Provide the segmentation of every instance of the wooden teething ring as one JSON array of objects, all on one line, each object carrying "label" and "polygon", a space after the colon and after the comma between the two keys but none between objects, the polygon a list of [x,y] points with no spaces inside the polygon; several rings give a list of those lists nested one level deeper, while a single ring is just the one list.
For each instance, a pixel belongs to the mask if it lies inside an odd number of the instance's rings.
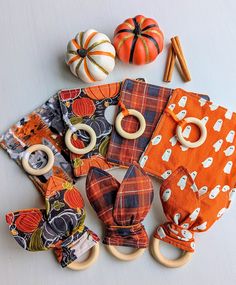
[{"label": "wooden teething ring", "polygon": [[[42,144],[35,144],[37,145],[30,146],[25,152],[22,158],[22,165],[25,171],[31,175],[33,175],[38,176],[43,175],[51,170],[53,166],[54,162],[54,155],[51,149],[48,147]],[[42,151],[46,153],[47,155],[48,161],[46,165],[44,167],[37,169],[32,168],[29,163],[29,158],[32,153],[36,151]]]},{"label": "wooden teething ring", "polygon": [[146,248],[138,248],[134,251],[128,254],[120,252],[116,247],[117,246],[110,245],[106,245],[107,248],[110,253],[118,259],[124,261],[131,261],[138,258],[140,256],[144,253],[145,249]]},{"label": "wooden teething ring", "polygon": [[87,259],[81,262],[75,261],[69,264],[67,267],[68,268],[72,270],[82,270],[86,269],[96,262],[97,259],[99,254],[99,243],[96,243],[90,250],[90,251],[89,255]]},{"label": "wooden teething ring", "polygon": [[85,124],[77,123],[79,124],[73,125],[73,126],[75,130],[83,130],[87,132],[90,136],[90,143],[84,148],[77,148],[71,144],[71,137],[73,133],[74,132],[70,129],[68,129],[65,135],[65,143],[68,149],[72,152],[76,154],[85,154],[89,152],[95,147],[96,143],[96,134],[94,130],[89,126]]},{"label": "wooden teething ring", "polygon": [[144,132],[146,127],[146,123],[145,119],[141,113],[136,110],[132,109],[127,109],[128,113],[128,115],[131,115],[135,117],[139,120],[140,126],[138,131],[134,133],[129,133],[124,130],[121,125],[121,123],[122,119],[126,116],[121,112],[119,113],[116,118],[115,125],[116,129],[120,136],[126,139],[136,139],[140,137]]},{"label": "wooden teething ring", "polygon": [[182,145],[189,148],[195,148],[201,146],[205,141],[207,137],[207,130],[204,124],[198,119],[194,117],[188,117],[183,120],[187,123],[191,123],[194,124],[198,126],[201,132],[201,135],[198,141],[192,142],[185,140],[182,133],[182,129],[181,125],[178,125],[176,129],[176,132],[177,138]]},{"label": "wooden teething ring", "polygon": [[191,252],[183,251],[183,252],[182,256],[176,259],[169,259],[164,256],[163,255],[160,250],[160,240],[156,238],[153,238],[152,240],[151,251],[154,258],[161,264],[169,268],[175,268],[180,267],[184,265],[189,262],[192,257],[193,253]]}]

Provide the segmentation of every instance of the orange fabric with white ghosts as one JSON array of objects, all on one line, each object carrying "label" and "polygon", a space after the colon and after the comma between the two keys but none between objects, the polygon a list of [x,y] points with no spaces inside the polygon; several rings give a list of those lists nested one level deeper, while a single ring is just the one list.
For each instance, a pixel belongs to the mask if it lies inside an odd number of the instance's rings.
[{"label": "orange fabric with white ghosts", "polygon": [[[185,243],[179,246],[179,242],[187,238],[178,233],[181,228],[190,231],[200,225],[199,231],[206,230],[212,225],[219,215],[221,216],[229,205],[235,192],[236,178],[236,173],[234,169],[236,165],[236,154],[235,147],[236,139],[235,135],[236,129],[236,114],[220,106],[217,106],[191,93],[180,89],[176,89],[173,94],[155,130],[151,140],[140,160],[140,165],[149,173],[165,180],[162,189],[167,188],[160,193],[170,188],[172,194],[168,203],[162,203],[168,220],[171,224],[172,232],[169,225],[164,227],[165,236],[175,236],[174,242],[176,246],[189,251],[193,251],[193,248]],[[200,146],[193,148],[189,148],[181,144],[178,139],[176,133],[177,126],[181,125],[183,137],[187,140],[191,142],[197,141],[200,135],[200,129],[195,125],[186,123],[185,118],[192,117],[199,119],[206,128],[207,134],[205,142]],[[197,208],[201,209],[200,212],[202,218],[198,218],[197,224],[193,223],[189,223],[188,216]],[[181,225],[174,220],[174,216],[178,214],[181,216]],[[185,167],[180,176],[178,167]],[[187,239],[191,244],[191,234],[189,234]],[[173,243],[172,239],[165,238],[167,242]],[[156,232],[155,237],[161,237]],[[164,187],[169,183],[170,187]]]},{"label": "orange fabric with white ghosts", "polygon": [[160,197],[165,215],[167,219],[167,222],[159,226],[155,232],[154,237],[186,251],[193,252],[195,248],[195,244],[194,233],[206,231],[208,229],[223,215],[229,206],[233,195],[235,193],[235,189],[228,191],[228,189],[222,189],[217,195],[218,188],[216,188],[209,193],[205,193],[204,195],[200,195],[197,187],[189,173],[184,167],[180,167],[174,171],[163,183],[160,190]]}]

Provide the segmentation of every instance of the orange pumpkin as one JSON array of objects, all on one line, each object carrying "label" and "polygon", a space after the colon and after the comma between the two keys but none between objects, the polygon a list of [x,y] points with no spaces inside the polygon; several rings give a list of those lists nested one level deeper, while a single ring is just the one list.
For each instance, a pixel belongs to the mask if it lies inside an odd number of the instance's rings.
[{"label": "orange pumpkin", "polygon": [[87,116],[91,116],[93,115],[95,111],[95,107],[94,103],[91,99],[87,98],[79,98],[74,101],[72,105],[72,109],[73,113],[77,116],[83,117]]},{"label": "orange pumpkin", "polygon": [[64,197],[65,202],[67,203],[69,207],[74,209],[83,208],[84,206],[84,202],[82,197],[80,193],[74,188],[70,189],[69,189],[65,192]]},{"label": "orange pumpkin", "polygon": [[111,98],[115,96],[119,93],[121,83],[118,82],[118,83],[107,84],[98,86],[95,86],[89,87],[85,89],[84,90],[88,97],[95,100],[101,100],[105,98]]},{"label": "orange pumpkin", "polygon": [[113,43],[116,49],[117,54],[120,60],[126,63],[132,63],[140,65],[149,63],[155,60],[160,53],[163,49],[164,41],[164,36],[157,23],[154,19],[148,18],[141,15],[135,16],[137,17],[127,19],[115,29]]},{"label": "orange pumpkin", "polygon": [[79,89],[75,89],[73,90],[63,90],[63,92],[60,92],[60,99],[63,101],[72,100],[76,98],[80,95],[81,90]]},{"label": "orange pumpkin", "polygon": [[42,214],[39,209],[34,209],[34,211],[27,211],[19,213],[19,217],[16,219],[15,224],[17,229],[23,232],[30,233],[34,232],[37,229],[40,222],[42,218]]}]

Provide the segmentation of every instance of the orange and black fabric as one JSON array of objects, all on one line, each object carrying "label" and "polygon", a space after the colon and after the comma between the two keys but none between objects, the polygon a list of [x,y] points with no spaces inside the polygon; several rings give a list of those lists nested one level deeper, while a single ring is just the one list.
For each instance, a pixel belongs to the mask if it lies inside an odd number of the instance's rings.
[{"label": "orange and black fabric", "polygon": [[[142,82],[136,80],[126,79],[121,87],[120,104],[123,107],[118,110],[124,112],[124,109],[134,109],[139,112],[144,116],[146,123],[146,128],[141,137],[132,140],[123,138],[119,135],[115,128],[113,129],[106,157],[108,162],[124,167],[130,166],[135,161],[139,161],[140,157],[147,146],[151,138],[161,116],[173,92],[173,89],[166,88]],[[135,117],[126,115],[122,121],[122,126],[124,130],[130,133],[133,133],[137,131],[139,127],[139,123]],[[205,99],[209,100],[209,96],[202,95]]]},{"label": "orange and black fabric", "polygon": [[[36,144],[42,144],[50,148],[54,155],[54,165],[51,171],[43,175],[37,176],[27,174],[40,192],[44,195],[45,191],[44,187],[51,176],[54,175],[73,182],[74,178],[72,168],[70,162],[69,153],[64,143],[64,137],[65,129],[62,117],[58,96],[54,95],[42,105],[29,114],[25,116],[9,128],[5,133],[0,136],[0,145],[19,166],[22,167],[21,158],[23,157],[24,153],[27,148]],[[47,163],[47,155],[41,151],[38,151],[29,156],[29,163],[32,168],[37,169],[44,167]]]},{"label": "orange and black fabric", "polygon": [[[67,128],[73,128],[73,124],[82,123],[88,125],[93,129],[96,135],[96,144],[93,150],[83,155],[76,154],[71,152],[70,156],[75,176],[78,177],[83,175],[87,175],[90,167],[95,166],[104,169],[110,169],[112,166],[105,158],[110,138],[120,95],[120,90],[121,82],[101,85],[78,89],[61,90],[58,94],[64,122]],[[71,143],[76,147],[83,148],[89,143],[90,139],[86,132],[79,130],[73,134]]]},{"label": "orange and black fabric", "polygon": [[8,223],[10,231],[17,243],[25,249],[31,251],[44,251],[49,249],[53,249],[61,266],[65,267],[72,262],[78,259],[83,254],[96,244],[99,240],[96,234],[91,231],[84,225],[85,215],[84,202],[82,197],[77,188],[69,182],[57,177],[53,176],[48,180],[46,185],[45,202],[46,209],[31,208],[8,213],[6,216],[6,222]]},{"label": "orange and black fabric", "polygon": [[99,218],[104,223],[106,228],[103,243],[105,244],[119,246],[128,246],[138,248],[144,248],[148,246],[148,236],[142,222],[148,213],[150,209],[153,198],[153,188],[151,180],[145,172],[141,169],[139,165],[135,163],[136,164],[130,166],[126,173],[122,183],[119,183],[113,176],[101,169],[94,167],[91,168],[88,174],[86,184],[87,197]]}]

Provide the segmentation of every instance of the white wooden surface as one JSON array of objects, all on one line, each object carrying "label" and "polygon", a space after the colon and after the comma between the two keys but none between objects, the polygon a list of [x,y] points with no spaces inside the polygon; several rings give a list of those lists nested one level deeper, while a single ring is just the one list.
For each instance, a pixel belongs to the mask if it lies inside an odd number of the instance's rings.
[{"label": "white wooden surface", "polygon": [[[67,43],[78,31],[93,27],[111,37],[116,26],[126,18],[141,14],[156,18],[165,34],[166,44],[173,35],[180,35],[193,80],[187,84],[182,82],[176,71],[172,83],[168,85],[209,94],[216,103],[236,110],[235,80],[236,76],[235,54],[236,38],[236,2],[232,0],[164,0],[138,0],[134,1],[120,0],[92,0],[88,1],[70,0],[42,0],[38,1],[26,0],[0,0],[0,34],[1,38],[0,55],[0,132],[2,132],[23,115],[32,110],[52,95],[59,89],[86,86],[71,75],[64,63],[64,54]],[[43,206],[42,199],[33,186],[17,165],[12,162],[3,151],[0,151],[0,172],[1,190],[0,209],[1,213],[0,228],[1,233],[0,252],[0,268],[1,284],[27,285],[66,284],[150,284],[176,285],[201,284],[236,284],[236,248],[235,203],[227,214],[208,232],[197,236],[197,250],[192,262],[182,269],[168,269],[161,266],[154,261],[147,250],[140,259],[129,263],[123,263],[111,257],[103,246],[97,264],[85,272],[75,272],[60,268],[51,252],[30,253],[20,248],[9,234],[4,215],[7,211],[30,207]],[[145,77],[150,83],[165,85],[162,81],[166,53],[166,49],[153,64],[140,67],[130,66],[117,62],[115,69],[105,82],[112,82],[128,77]],[[165,220],[160,206],[158,192],[159,186],[155,179],[155,201],[145,223],[150,236],[156,225]],[[84,193],[85,180],[84,177],[78,184],[85,198],[88,215],[87,224],[101,235],[101,225],[89,205]],[[120,179],[124,176],[124,170],[116,170],[112,172]],[[171,256],[177,252],[165,246],[166,253]]]}]

